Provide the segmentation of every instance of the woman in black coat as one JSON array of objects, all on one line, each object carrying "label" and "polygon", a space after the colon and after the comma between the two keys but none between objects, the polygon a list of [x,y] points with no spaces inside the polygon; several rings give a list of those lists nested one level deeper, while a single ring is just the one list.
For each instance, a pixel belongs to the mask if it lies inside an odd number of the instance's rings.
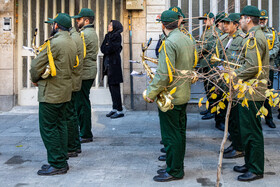
[{"label": "woman in black coat", "polygon": [[123,28],[122,24],[118,21],[114,20],[111,20],[110,24],[108,26],[108,32],[105,36],[105,38],[101,46],[101,51],[104,55],[103,60],[103,76],[106,75],[108,76],[108,82],[112,100],[113,104],[113,110],[109,112],[106,116],[108,117],[115,118],[123,117],[124,115],[122,111],[122,106],[120,90],[120,85],[123,81],[121,62],[120,52],[122,51],[122,41],[121,32],[123,32]]}]

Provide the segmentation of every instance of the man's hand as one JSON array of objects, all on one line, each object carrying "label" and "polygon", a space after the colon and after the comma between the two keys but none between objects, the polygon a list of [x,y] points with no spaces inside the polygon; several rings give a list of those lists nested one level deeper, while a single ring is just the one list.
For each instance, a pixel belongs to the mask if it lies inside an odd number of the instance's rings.
[{"label": "man's hand", "polygon": [[148,97],[146,97],[146,98],[149,103],[153,103],[155,101],[153,100]]},{"label": "man's hand", "polygon": [[34,83],[32,82],[33,85],[37,87],[38,87],[38,83]]}]

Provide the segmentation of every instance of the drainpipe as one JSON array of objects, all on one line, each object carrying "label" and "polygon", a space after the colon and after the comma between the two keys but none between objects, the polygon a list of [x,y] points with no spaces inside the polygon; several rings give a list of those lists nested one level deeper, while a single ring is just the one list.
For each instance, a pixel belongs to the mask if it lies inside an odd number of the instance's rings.
[{"label": "drainpipe", "polygon": [[[132,11],[129,10],[128,12],[129,30],[129,48],[130,52],[129,57],[130,55],[129,59],[132,60],[133,56],[132,49]],[[130,90],[131,104],[131,108],[133,111],[134,107],[134,103],[133,86],[133,75],[132,77],[131,73],[133,70],[133,63],[129,63],[130,65]]]}]

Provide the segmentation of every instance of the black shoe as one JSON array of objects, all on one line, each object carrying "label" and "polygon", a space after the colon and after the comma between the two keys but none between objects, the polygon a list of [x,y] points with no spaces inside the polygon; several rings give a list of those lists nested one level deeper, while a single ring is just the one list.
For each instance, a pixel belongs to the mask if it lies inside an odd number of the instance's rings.
[{"label": "black shoe", "polygon": [[223,155],[223,158],[228,159],[230,159],[242,157],[244,156],[244,153],[239,151],[233,150]]},{"label": "black shoe", "polygon": [[166,171],[166,169],[160,169],[156,171],[158,172],[157,173],[160,175],[165,173]]},{"label": "black shoe", "polygon": [[277,117],[279,120],[280,118],[280,111]]},{"label": "black shoe", "polygon": [[163,144],[163,141],[161,139],[160,144],[164,145]]},{"label": "black shoe", "polygon": [[164,147],[159,150],[163,153],[166,153],[166,151]]},{"label": "black shoe", "polygon": [[[45,164],[41,166],[41,170],[46,170],[50,167],[52,167],[48,164]],[[67,166],[67,170],[69,170],[69,166],[67,162],[66,168]]]},{"label": "black shoe", "polygon": [[58,169],[55,168],[51,166],[49,167],[48,168],[44,170],[42,169],[37,172],[38,175],[47,175],[45,176],[54,175],[63,174],[67,173],[67,167],[62,168]]},{"label": "black shoe", "polygon": [[124,114],[122,113],[116,113],[114,114],[109,118],[113,119],[117,118],[124,117]]},{"label": "black shoe", "polygon": [[229,147],[224,150],[224,154],[228,153],[234,150],[233,145],[232,147],[232,143]]},{"label": "black shoe", "polygon": [[266,123],[270,128],[276,128],[276,127],[275,123],[271,120],[267,120]]},{"label": "black shoe", "polygon": [[225,127],[225,124],[221,122],[220,123],[216,123],[215,127],[220,130],[223,131],[224,131]]},{"label": "black shoe", "polygon": [[206,111],[202,111],[201,110],[200,115],[205,115],[210,111],[208,110],[204,110]]},{"label": "black shoe", "polygon": [[251,181],[263,178],[263,175],[258,175],[253,173],[249,171],[243,174],[238,176],[238,180],[241,181]]},{"label": "black shoe", "polygon": [[77,153],[79,154],[83,152],[82,151],[81,149],[77,149],[76,152]]},{"label": "black shoe", "polygon": [[78,157],[78,153],[76,152],[68,152],[68,157]]},{"label": "black shoe", "polygon": [[166,155],[162,155],[158,157],[158,160],[161,161],[166,161]]},{"label": "black shoe", "polygon": [[166,172],[164,173],[163,173],[154,177],[153,180],[157,182],[166,182],[174,180],[179,180],[183,178],[184,177],[180,178],[177,178],[170,175]]},{"label": "black shoe", "polygon": [[80,136],[80,143],[88,143],[93,141],[93,138],[81,138]]},{"label": "black shoe", "polygon": [[110,117],[117,112],[115,111],[110,111],[107,115],[106,113],[106,117]]},{"label": "black shoe", "polygon": [[214,113],[210,113],[210,112],[206,114],[200,119],[205,120],[211,119],[215,117],[215,114]]},{"label": "black shoe", "polygon": [[248,170],[245,166],[245,165],[241,166],[234,166],[233,170],[236,172],[240,173],[244,173],[248,172]]}]

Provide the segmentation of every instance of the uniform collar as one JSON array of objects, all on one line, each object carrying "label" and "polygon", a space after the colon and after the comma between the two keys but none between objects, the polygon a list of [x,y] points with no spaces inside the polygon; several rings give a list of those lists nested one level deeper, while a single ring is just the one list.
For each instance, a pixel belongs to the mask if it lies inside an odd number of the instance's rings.
[{"label": "uniform collar", "polygon": [[69,35],[69,32],[67,31],[60,31],[56,33],[53,37],[53,38],[57,38],[57,37],[65,35]]},{"label": "uniform collar", "polygon": [[238,29],[237,30],[231,37],[233,37],[234,38],[238,36],[241,31]]},{"label": "uniform collar", "polygon": [[168,36],[165,36],[165,38],[167,38],[171,36],[175,33],[179,32],[181,31],[177,28],[175,29],[170,32],[169,32]]},{"label": "uniform collar", "polygon": [[85,26],[84,26],[80,29],[81,31],[87,28],[94,28],[94,25],[93,24],[89,24]]},{"label": "uniform collar", "polygon": [[258,24],[257,26],[252,27],[249,31],[248,33],[252,32],[253,31],[261,30],[261,28]]}]

